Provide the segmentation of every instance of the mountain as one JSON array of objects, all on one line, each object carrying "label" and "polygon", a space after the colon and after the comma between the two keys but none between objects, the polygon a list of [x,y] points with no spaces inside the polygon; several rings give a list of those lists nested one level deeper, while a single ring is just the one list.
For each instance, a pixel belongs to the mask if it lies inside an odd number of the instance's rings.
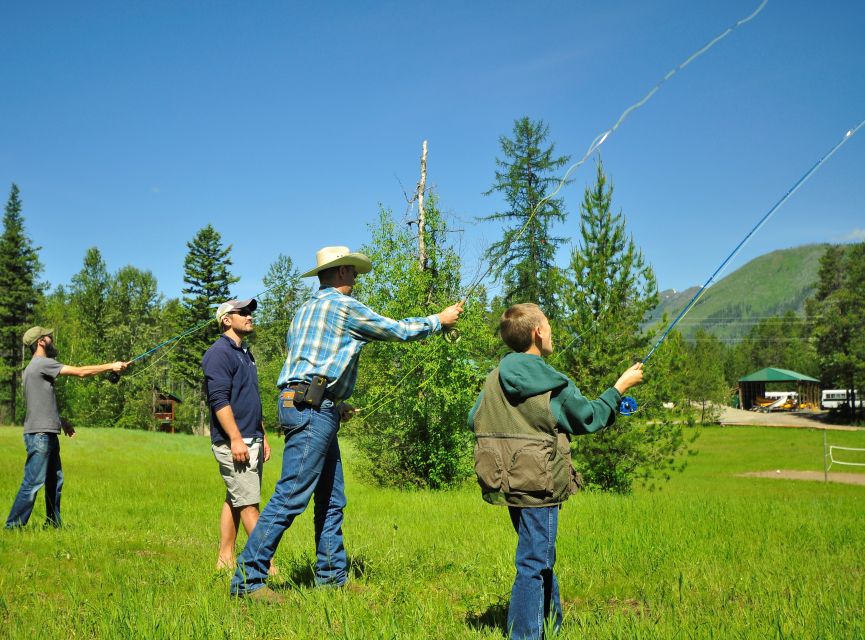
[{"label": "mountain", "polygon": [[[779,316],[791,310],[803,316],[805,302],[813,293],[819,270],[819,261],[830,244],[814,244],[787,249],[779,250],[757,257],[708,288],[698,302],[678,324],[677,329],[686,337],[691,337],[701,327],[722,339],[734,341],[743,337],[762,319],[773,316]],[[660,303],[647,317],[645,326],[658,325],[665,312],[668,318],[662,329],[672,322],[699,289],[697,285],[683,291],[667,290],[660,292]]]}]

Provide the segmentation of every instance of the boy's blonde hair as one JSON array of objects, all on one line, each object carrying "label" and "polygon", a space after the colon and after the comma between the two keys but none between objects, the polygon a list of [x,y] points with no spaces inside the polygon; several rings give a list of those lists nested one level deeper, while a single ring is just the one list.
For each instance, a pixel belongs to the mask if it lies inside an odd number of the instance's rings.
[{"label": "boy's blonde hair", "polygon": [[499,332],[506,345],[514,351],[522,353],[528,350],[532,343],[532,335],[534,330],[541,325],[546,316],[538,305],[531,303],[521,303],[509,307],[502,315],[499,327]]}]

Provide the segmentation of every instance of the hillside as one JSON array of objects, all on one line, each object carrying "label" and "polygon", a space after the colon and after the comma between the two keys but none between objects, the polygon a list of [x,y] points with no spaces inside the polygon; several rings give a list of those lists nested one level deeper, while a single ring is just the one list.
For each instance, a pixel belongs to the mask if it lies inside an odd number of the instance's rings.
[{"label": "hillside", "polygon": [[[685,337],[691,337],[700,326],[721,338],[734,340],[745,336],[755,324],[765,317],[781,315],[791,310],[803,316],[805,301],[813,292],[819,268],[819,261],[829,244],[814,244],[788,249],[779,250],[757,257],[711,286],[697,304],[679,324],[678,328]],[[669,324],[699,289],[695,286],[682,291],[667,290],[660,293],[661,303],[647,317],[646,325],[657,324],[666,311]]]}]

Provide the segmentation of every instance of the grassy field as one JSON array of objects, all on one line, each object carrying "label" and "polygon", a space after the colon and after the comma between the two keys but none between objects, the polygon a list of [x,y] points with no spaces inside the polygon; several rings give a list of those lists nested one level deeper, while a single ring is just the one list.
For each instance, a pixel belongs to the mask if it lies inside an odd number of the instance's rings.
[{"label": "grassy field", "polygon": [[[62,441],[65,476],[63,530],[43,530],[44,505],[41,492],[31,524],[24,531],[0,532],[0,637],[21,638],[330,638],[501,638],[513,572],[514,537],[505,511],[483,503],[475,486],[439,493],[389,491],[368,487],[351,477],[353,452],[345,445],[349,503],[345,531],[357,590],[327,590],[312,588],[312,517],[306,512],[285,535],[276,558],[287,604],[276,607],[228,599],[228,574],[214,572],[217,514],[224,492],[206,438],[126,431],[80,429],[76,439]],[[865,487],[738,477],[741,472],[780,469],[822,470],[822,433],[808,430],[751,428],[705,428],[686,469],[657,492],[637,491],[634,496],[580,495],[566,505],[560,521],[557,568],[565,603],[564,638],[863,638],[865,627]],[[0,506],[4,520],[21,479],[24,451],[20,428],[0,428]],[[865,448],[865,432],[831,432],[830,443]],[[265,492],[268,496],[278,473],[281,449],[265,470]]]}]

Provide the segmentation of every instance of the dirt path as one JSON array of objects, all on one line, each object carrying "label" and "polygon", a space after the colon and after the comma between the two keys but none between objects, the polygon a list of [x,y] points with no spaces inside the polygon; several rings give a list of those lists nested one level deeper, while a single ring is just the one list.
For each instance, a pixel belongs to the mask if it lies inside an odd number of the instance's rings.
[{"label": "dirt path", "polygon": [[[824,473],[819,471],[775,470],[777,471],[765,471],[744,473],[737,475],[747,477],[754,477],[786,479],[817,481],[824,482]],[[829,482],[860,485],[865,485],[865,474],[849,473],[842,473],[830,472],[828,475]]]},{"label": "dirt path", "polygon": [[775,412],[767,413],[741,410],[728,407],[723,407],[721,412],[720,419],[720,425],[768,426],[773,427],[798,428],[811,428],[825,430],[850,431],[857,431],[858,427],[825,424],[819,420],[807,417],[807,413]]}]

